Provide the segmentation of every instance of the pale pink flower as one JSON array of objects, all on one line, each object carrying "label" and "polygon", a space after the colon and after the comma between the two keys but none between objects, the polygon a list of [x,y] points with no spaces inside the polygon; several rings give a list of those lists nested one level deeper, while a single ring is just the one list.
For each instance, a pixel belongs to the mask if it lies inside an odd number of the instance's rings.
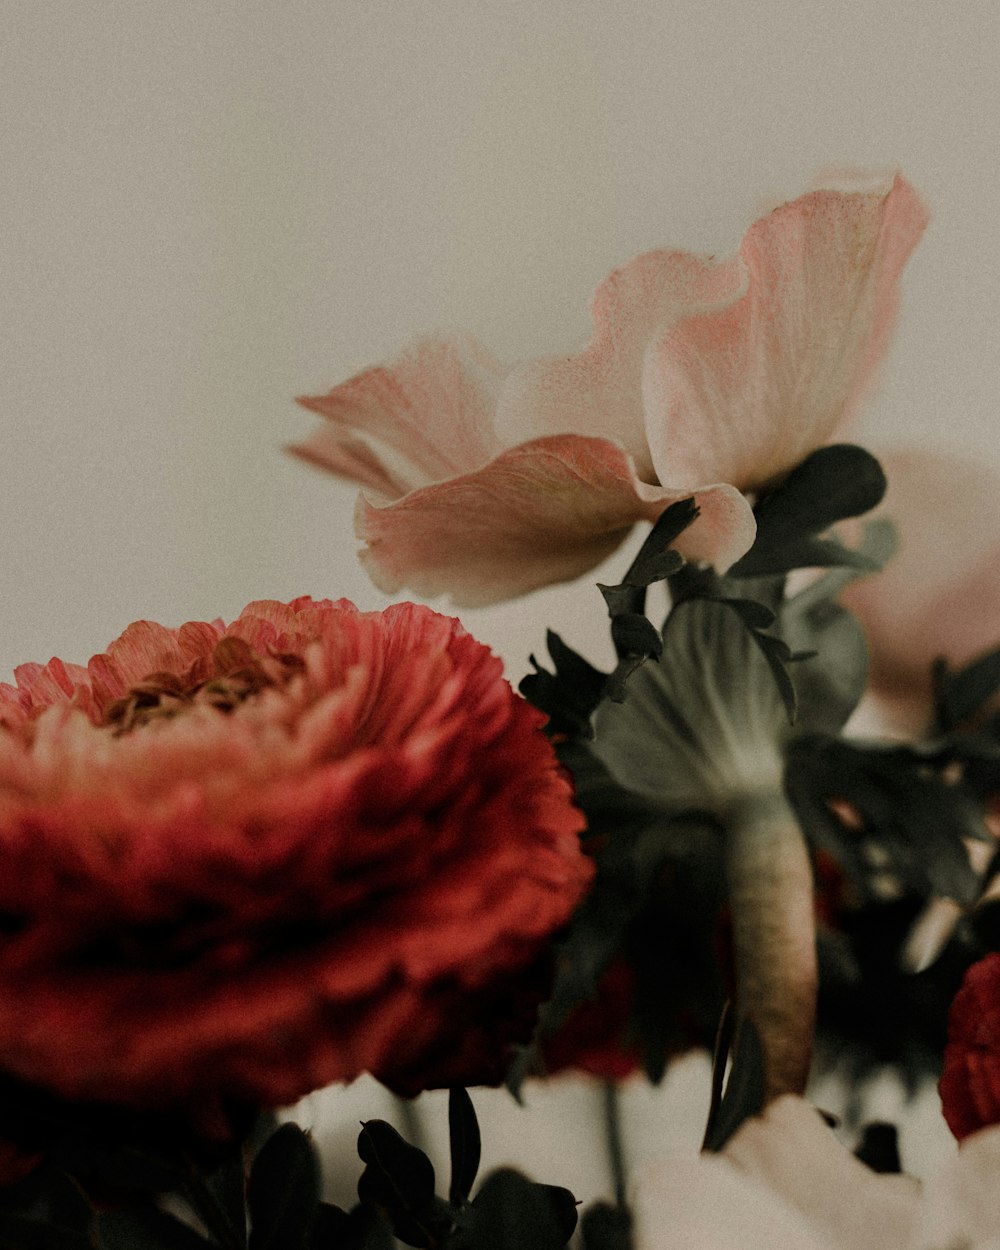
[{"label": "pale pink flower", "polygon": [[592,338],[577,355],[538,358],[507,371],[479,344],[468,337],[429,337],[415,341],[388,365],[369,369],[320,396],[300,401],[327,420],[295,453],[364,487],[356,511],[356,533],[367,545],[361,556],[377,586],[392,594],[405,585],[427,596],[449,590],[457,604],[471,605],[497,601],[582,574],[612,552],[639,520],[653,521],[671,502],[694,494],[702,514],[677,543],[686,556],[726,568],[753,543],[755,524],[745,495],[773,483],[814,449],[841,434],[869,389],[894,321],[900,273],[927,220],[913,188],[900,177],[879,190],[815,191],[770,212],[748,230],[737,253],[721,259],[662,249],[641,255],[610,274],[592,296]]},{"label": "pale pink flower", "polygon": [[879,456],[888,477],[888,491],[879,511],[896,524],[899,550],[883,571],[848,587],[843,600],[860,617],[870,648],[870,687],[895,729],[915,732],[925,727],[930,711],[932,661],[941,656],[954,668],[1000,645],[1000,527],[997,508],[1000,495],[1000,477],[981,465],[956,456],[927,450],[903,450]]},{"label": "pale pink flower", "polygon": [[1000,1130],[990,1129],[969,1138],[956,1157],[923,1183],[911,1177],[875,1174],[844,1148],[811,1105],[788,1095],[771,1104],[762,1117],[746,1122],[720,1155],[665,1161],[647,1171],[638,1184],[635,1202],[637,1250],[745,1250],[749,1247],[785,1250],[983,1250],[1000,1243]]}]

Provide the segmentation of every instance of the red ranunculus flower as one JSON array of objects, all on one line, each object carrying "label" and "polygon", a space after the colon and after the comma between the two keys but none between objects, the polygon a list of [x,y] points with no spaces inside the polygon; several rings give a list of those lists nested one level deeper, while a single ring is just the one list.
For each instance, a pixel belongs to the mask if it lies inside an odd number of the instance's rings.
[{"label": "red ranunculus flower", "polygon": [[1000,953],[991,953],[970,968],[952,1006],[949,1022],[949,1034],[944,1056],[944,1066],[939,1088],[944,1116],[955,1137],[960,1140],[981,1128],[1000,1123]]},{"label": "red ranunculus flower", "polygon": [[63,1096],[157,1109],[230,1098],[274,1106],[367,1070],[402,1090],[499,1078],[511,1040],[530,1031],[533,1008],[546,989],[549,937],[568,917],[591,876],[577,838],[583,822],[534,711],[503,680],[500,661],[453,620],[411,603],[363,614],[347,601],[251,603],[234,623],[189,623],[175,630],[139,621],[85,668],[56,661],[17,669],[17,687],[0,686],[0,1068]]}]

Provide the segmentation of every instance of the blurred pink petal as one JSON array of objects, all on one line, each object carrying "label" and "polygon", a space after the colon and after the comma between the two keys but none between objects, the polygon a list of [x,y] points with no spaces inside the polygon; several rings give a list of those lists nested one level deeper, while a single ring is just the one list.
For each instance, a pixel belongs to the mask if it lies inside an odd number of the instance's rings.
[{"label": "blurred pink petal", "polygon": [[899,178],[882,190],[818,191],[774,211],[749,230],[738,254],[720,260],[660,250],[637,257],[609,275],[592,297],[592,339],[578,355],[540,358],[507,372],[471,337],[418,339],[388,366],[369,369],[321,396],[299,401],[326,419],[325,427],[291,449],[302,458],[366,488],[357,510],[358,535],[370,544],[363,558],[378,585],[393,592],[406,585],[425,595],[451,591],[457,604],[487,603],[578,576],[614,550],[637,520],[653,520],[669,503],[695,493],[703,512],[678,545],[690,556],[726,568],[750,547],[754,533],[750,507],[734,490],[753,491],[769,484],[843,429],[868,389],[896,313],[898,277],[927,220],[924,209],[909,185]]},{"label": "blurred pink petal", "polygon": [[930,711],[930,669],[934,658],[943,657],[952,665],[960,665],[1000,645],[1000,528],[996,503],[1000,495],[1000,477],[980,464],[952,455],[924,450],[905,450],[880,456],[888,481],[888,492],[878,511],[898,527],[899,551],[881,573],[850,585],[842,598],[860,617],[871,652],[870,685],[897,730],[923,729]]}]

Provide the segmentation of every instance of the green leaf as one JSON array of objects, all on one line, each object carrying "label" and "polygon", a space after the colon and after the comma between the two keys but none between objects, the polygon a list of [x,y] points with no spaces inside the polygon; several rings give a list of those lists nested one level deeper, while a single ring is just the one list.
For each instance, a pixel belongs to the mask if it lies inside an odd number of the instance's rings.
[{"label": "green leaf", "polygon": [[661,635],[645,616],[637,613],[625,613],[613,617],[611,623],[612,639],[619,657],[638,655],[657,658],[661,655],[663,645]]},{"label": "green leaf", "polygon": [[[937,758],[907,746],[849,742],[824,735],[809,735],[795,741],[789,749],[785,785],[809,841],[828,850],[860,890],[863,902],[874,903],[886,896],[886,890],[911,891],[921,896],[944,895],[966,906],[977,898],[981,880],[970,864],[964,838],[990,841],[980,801],[961,784],[947,778],[948,757]],[[847,800],[859,814],[859,828],[847,827],[838,816],[834,800]]]},{"label": "green leaf", "polygon": [[390,1225],[381,1213],[371,1207],[357,1206],[349,1213],[330,1204],[322,1203],[312,1233],[311,1250],[396,1250],[396,1242]]},{"label": "green leaf", "polygon": [[529,659],[536,672],[526,675],[520,682],[519,689],[526,699],[549,717],[548,733],[588,738],[592,736],[591,716],[603,696],[607,675],[593,666],[574,651],[553,630],[547,633],[547,647],[555,668],[554,674],[541,667],[533,654]]},{"label": "green leaf", "polygon": [[107,1211],[98,1217],[98,1245],[101,1250],[207,1250],[215,1244],[170,1214],[152,1206]]},{"label": "green leaf", "polygon": [[712,598],[691,598],[673,607],[663,632],[664,651],[660,660],[647,662],[631,681],[625,703],[603,702],[595,714],[593,751],[622,787],[652,800],[662,810],[677,813],[692,811],[720,813],[746,792],[755,792],[766,784],[780,785],[783,744],[789,733],[788,720],[772,665],[782,663],[783,648],[761,642],[747,621],[763,620],[766,609]]},{"label": "green leaf", "polygon": [[468,1210],[459,1244],[465,1250],[563,1250],[577,1226],[576,1200],[567,1189],[532,1182],[513,1169],[498,1169],[487,1178]]},{"label": "green leaf", "polygon": [[584,1213],[581,1220],[581,1242],[582,1250],[633,1250],[632,1229],[632,1217],[626,1209],[603,1202],[598,1202],[590,1206]]},{"label": "green leaf", "polygon": [[877,1121],[864,1124],[861,1139],[854,1152],[855,1156],[875,1172],[881,1174],[900,1174],[902,1170],[898,1146],[898,1136],[896,1126],[888,1122]]},{"label": "green leaf", "polygon": [[449,1092],[448,1118],[451,1165],[451,1176],[448,1199],[455,1208],[462,1206],[469,1196],[478,1171],[481,1155],[481,1140],[479,1127],[473,1103],[467,1091],[461,1087],[452,1087]]},{"label": "green leaf", "polygon": [[[763,1050],[757,1030],[748,1018],[736,1019],[735,1014],[728,1008],[720,1025],[719,1038],[713,1064],[713,1098],[703,1145],[703,1150],[719,1152],[745,1121],[759,1114],[764,1107],[765,1075]],[[722,1093],[725,1069],[731,1054],[731,1068]]]},{"label": "green leaf", "polygon": [[795,568],[847,565],[859,568],[867,567],[865,554],[853,552],[832,540],[820,541],[815,537],[845,518],[861,515],[876,506],[885,494],[886,478],[877,460],[864,449],[847,443],[818,449],[792,471],[776,489],[763,497],[755,508],[757,533],[753,548],[726,573],[729,578],[757,577],[788,572]]},{"label": "green leaf", "polygon": [[435,1175],[433,1166],[424,1152],[406,1142],[392,1126],[380,1119],[364,1122],[358,1141],[358,1152],[366,1167],[358,1183],[358,1194],[363,1203],[384,1211],[392,1225],[396,1236],[411,1246],[427,1248],[441,1245],[451,1223],[451,1211],[435,1196]]},{"label": "green leaf", "polygon": [[320,1170],[316,1153],[307,1135],[296,1125],[287,1122],[264,1143],[253,1164],[247,1189],[247,1198],[252,1228],[249,1245],[251,1250],[306,1250],[320,1201]]},{"label": "green leaf", "polygon": [[132,1190],[153,1194],[176,1189],[183,1179],[183,1165],[175,1152],[167,1146],[161,1151],[152,1147],[110,1143],[97,1138],[83,1127],[73,1127],[53,1147],[54,1162],[71,1174],[112,1186],[116,1189]]},{"label": "green leaf", "polygon": [[936,730],[940,733],[950,732],[973,720],[1000,691],[1000,648],[981,656],[957,671],[949,671],[945,661],[939,660],[934,667]]},{"label": "green leaf", "polygon": [[[862,628],[854,616],[838,602],[838,597],[846,585],[861,575],[857,570],[841,568],[827,573],[784,602],[780,609],[780,633],[795,653],[813,652],[817,658],[806,657],[794,670],[794,682],[797,699],[797,724],[803,732],[834,733],[840,730],[861,699],[867,685],[868,649]],[[866,524],[859,549],[873,566],[881,567],[895,551],[895,530],[888,521],[874,521]]]},{"label": "green leaf", "polygon": [[231,1152],[229,1158],[205,1179],[206,1188],[228,1221],[239,1244],[245,1243],[247,1234],[246,1211],[246,1182],[242,1150],[238,1144]]}]

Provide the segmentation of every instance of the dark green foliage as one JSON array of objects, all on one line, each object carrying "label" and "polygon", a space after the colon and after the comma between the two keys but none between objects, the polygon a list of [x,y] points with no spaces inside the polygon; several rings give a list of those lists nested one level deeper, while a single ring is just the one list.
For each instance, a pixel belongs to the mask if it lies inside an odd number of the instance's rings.
[{"label": "dark green foliage", "polygon": [[979,657],[958,671],[950,671],[943,661],[938,661],[933,668],[933,683],[935,695],[935,719],[934,730],[938,735],[960,730],[981,715],[1000,690],[1000,648]]},{"label": "dark green foliage", "polygon": [[633,1250],[632,1227],[632,1218],[629,1212],[623,1208],[606,1203],[595,1203],[585,1211],[581,1220],[581,1242],[582,1250]]},{"label": "dark green foliage", "polygon": [[449,1135],[451,1166],[451,1179],[449,1189],[449,1202],[455,1207],[460,1207],[468,1198],[478,1172],[481,1154],[481,1138],[476,1114],[469,1093],[462,1087],[453,1087],[449,1092]]},{"label": "dark green foliage", "polygon": [[97,1220],[99,1250],[205,1250],[219,1243],[207,1240],[194,1230],[166,1212],[150,1205],[132,1207],[104,1213]]},{"label": "dark green foliage", "polygon": [[775,490],[763,496],[755,508],[757,535],[752,549],[728,571],[731,578],[752,578],[786,573],[793,569],[844,565],[870,571],[880,566],[836,541],[817,537],[839,521],[864,514],[876,506],[885,494],[886,480],[878,461],[864,449],[847,443],[818,449],[797,466]]},{"label": "dark green foliage", "polygon": [[276,1131],[263,1146],[254,1161],[247,1187],[247,1200],[252,1228],[249,1242],[250,1250],[307,1250],[320,1202],[320,1176],[319,1163],[308,1136],[298,1126],[288,1123]]},{"label": "dark green foliage", "polygon": [[[723,1013],[714,1056],[712,1098],[703,1146],[706,1151],[719,1152],[745,1121],[761,1113],[764,1106],[765,1081],[763,1048],[757,1030],[749,1019],[737,1020],[731,1008],[727,1007]],[[727,1064],[729,1068],[728,1081],[726,1077]]]},{"label": "dark green foliage", "polygon": [[371,1120],[364,1124],[358,1140],[358,1152],[366,1167],[358,1183],[358,1194],[362,1203],[382,1211],[387,1217],[396,1236],[410,1246],[428,1248],[443,1246],[452,1222],[451,1209],[435,1195],[435,1176],[432,1164],[422,1151],[406,1142],[392,1126],[382,1120]]},{"label": "dark green foliage", "polygon": [[564,1250],[575,1229],[577,1221],[576,1200],[566,1189],[532,1182],[513,1169],[499,1169],[486,1178],[475,1199],[468,1207],[460,1229],[448,1250],[552,1250]]},{"label": "dark green foliage", "polygon": [[[789,749],[786,777],[786,791],[810,839],[830,852],[868,902],[875,902],[891,894],[945,895],[965,904],[973,902],[980,889],[980,878],[970,865],[963,838],[989,840],[980,801],[948,773],[949,758],[899,744],[858,744],[822,735],[799,738]],[[844,799],[856,809],[860,824],[845,823],[831,801]]]},{"label": "dark green foliage", "polygon": [[547,631],[547,646],[555,671],[551,673],[540,666],[533,654],[529,659],[536,672],[524,676],[519,685],[520,691],[531,703],[549,717],[548,731],[552,734],[586,738],[592,736],[591,715],[602,698],[608,676],[591,665],[574,651],[553,630]]},{"label": "dark green foliage", "polygon": [[877,1121],[866,1124],[863,1128],[861,1140],[855,1150],[855,1156],[875,1172],[881,1174],[899,1174],[902,1170],[898,1147],[898,1135],[895,1125],[885,1122]]}]

